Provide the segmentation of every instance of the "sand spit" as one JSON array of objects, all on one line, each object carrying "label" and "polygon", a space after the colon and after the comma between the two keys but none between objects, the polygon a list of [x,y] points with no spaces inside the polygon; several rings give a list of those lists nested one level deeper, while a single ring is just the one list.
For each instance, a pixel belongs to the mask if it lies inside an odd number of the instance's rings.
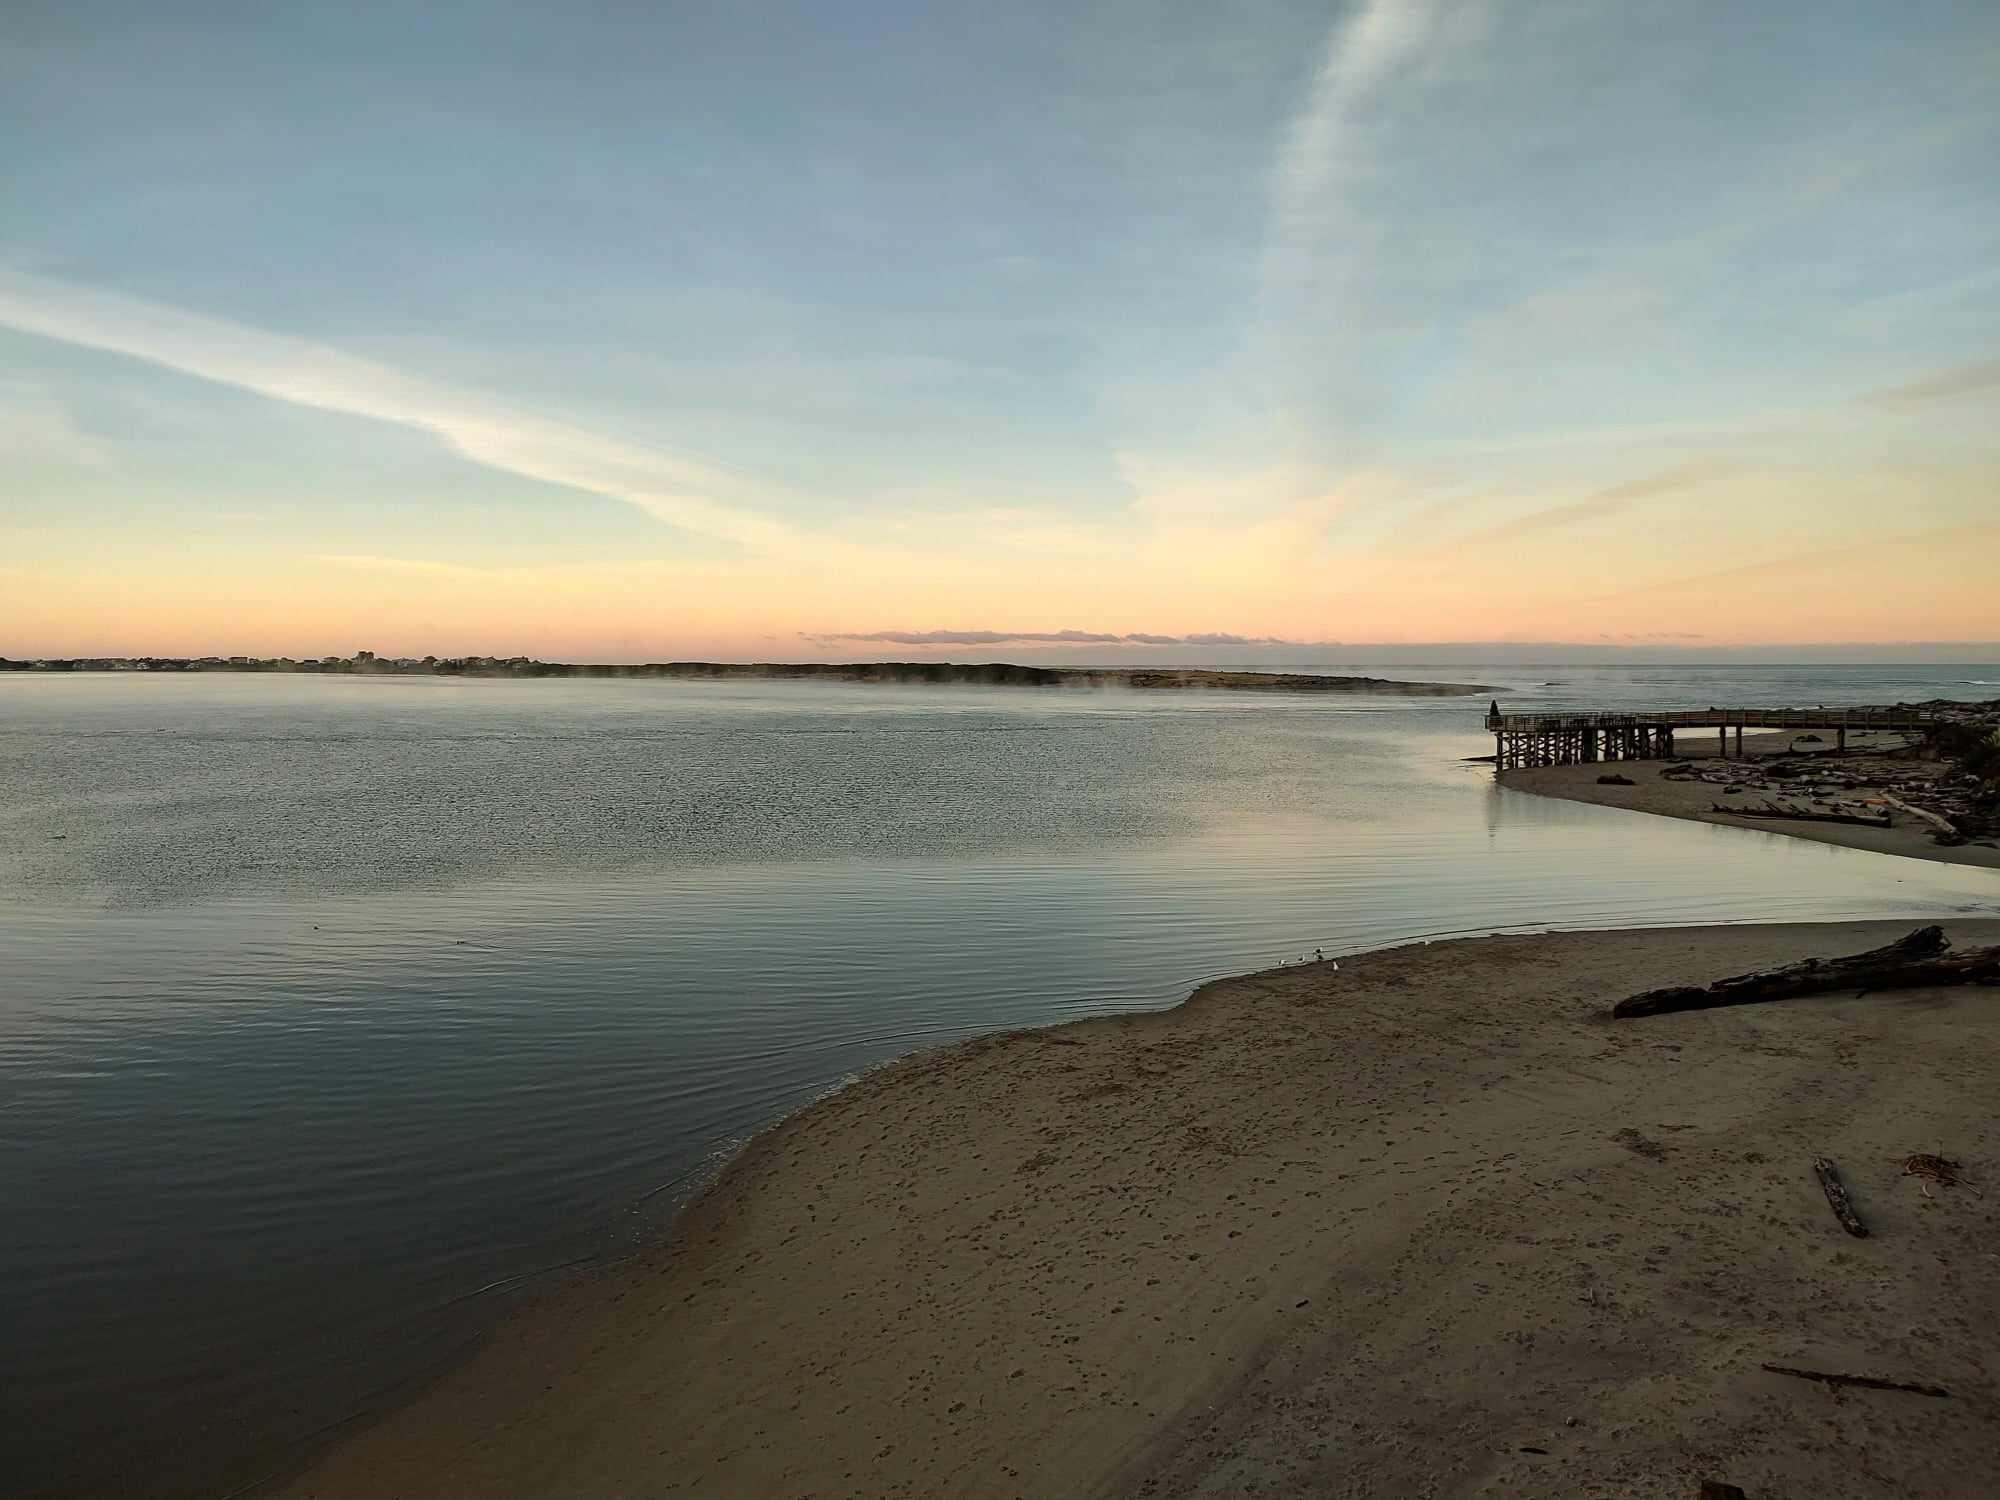
[{"label": "sand spit", "polygon": [[[1892,822],[1888,828],[1734,816],[1713,810],[1717,804],[1739,799],[1752,806],[1769,799],[1760,792],[1747,791],[1734,799],[1721,787],[1702,781],[1673,781],[1662,776],[1672,764],[1664,759],[1515,769],[1497,773],[1500,785],[1534,794],[1773,833],[1852,848],[1960,864],[2000,869],[2000,849],[1985,841],[1943,846],[1932,837],[1932,826],[1906,812],[1888,807]],[[1869,803],[1881,790],[1870,782],[1871,770],[1886,780],[1924,770],[1940,770],[1937,764],[1859,755],[1825,758],[1829,771],[1858,782],[1856,789],[1841,794],[1843,801]],[[1752,736],[1746,747],[1769,758],[1783,753],[1794,742],[1790,735]],[[1624,775],[1635,785],[1599,784],[1600,776]],[[1699,743],[1685,759],[1715,762]],[[1718,763],[1755,770],[1756,759]],[[1903,743],[1896,737],[1884,736],[1890,746]]]},{"label": "sand spit", "polygon": [[[1413,946],[1216,982],[1172,1012],[996,1036],[912,1057],[868,1076],[759,1137],[683,1217],[672,1245],[555,1293],[513,1319],[464,1366],[279,1489],[287,1497],[929,1496],[1458,1495],[1693,1496],[1700,1478],[1729,1480],[1755,1496],[1987,1495],[2000,1464],[2000,1234],[2000,997],[1987,990],[1840,996],[1614,1023],[1604,1009],[1630,991],[1880,945],[1915,922],[1557,934]],[[1760,1370],[1763,1362],[1940,1385],[1950,1398],[1826,1387]],[[1818,1154],[1834,1158],[1874,1236],[1854,1240],[1836,1224],[1812,1172]],[[1984,1195],[1900,1175],[1905,1157],[1936,1150],[1959,1159]],[[1957,944],[2000,942],[2000,920],[1947,924]]]},{"label": "sand spit", "polygon": [[1251,691],[1290,693],[1348,693],[1385,696],[1464,696],[1489,694],[1491,686],[1332,675],[1219,668],[1041,667],[999,662],[893,661],[849,663],[721,662],[691,661],[615,664],[546,662],[524,657],[382,658],[364,652],[354,658],[145,658],[123,657],[13,661],[0,656],[0,671],[32,672],[269,673],[357,676],[430,676],[525,679],[667,679],[713,681],[813,680],[873,684]]}]

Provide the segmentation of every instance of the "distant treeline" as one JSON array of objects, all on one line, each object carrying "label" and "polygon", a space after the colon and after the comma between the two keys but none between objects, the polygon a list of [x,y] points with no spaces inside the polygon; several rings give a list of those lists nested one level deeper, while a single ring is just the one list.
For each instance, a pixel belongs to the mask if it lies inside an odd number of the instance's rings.
[{"label": "distant treeline", "polygon": [[364,651],[347,658],[139,657],[15,660],[0,657],[0,671],[69,672],[269,672],[352,675],[430,675],[505,678],[664,678],[718,680],[824,679],[848,682],[1155,689],[1211,689],[1290,692],[1348,692],[1455,696],[1490,691],[1479,685],[1422,683],[1375,678],[1190,668],[1052,668],[1003,663],[904,662],[836,663],[734,663],[694,661],[633,664],[572,664],[521,658],[383,658]]}]

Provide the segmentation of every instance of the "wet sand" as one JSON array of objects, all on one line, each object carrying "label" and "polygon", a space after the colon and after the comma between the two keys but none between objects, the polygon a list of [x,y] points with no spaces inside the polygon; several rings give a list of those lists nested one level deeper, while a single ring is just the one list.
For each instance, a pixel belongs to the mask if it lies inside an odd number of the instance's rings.
[{"label": "wet sand", "polygon": [[[1889,828],[1733,816],[1713,811],[1722,789],[1702,782],[1665,781],[1660,774],[1671,763],[1658,759],[1515,769],[1497,773],[1500,785],[1533,794],[1772,833],[1851,848],[1957,864],[2000,869],[2000,849],[1980,842],[1949,846],[1935,843],[1929,824],[1892,808]],[[1745,747],[1752,755],[1780,753],[1792,743],[1789,735],[1748,736]],[[1599,775],[1621,773],[1637,783],[1633,786],[1599,785]],[[1705,744],[1688,735],[1694,746],[1684,759],[1713,759]],[[1871,793],[1865,787],[1842,796],[1865,800]],[[1763,801],[1761,794],[1745,800]]]},{"label": "wet sand", "polygon": [[[1989,990],[1846,995],[1613,1024],[1605,1008],[1631,991],[1874,946],[1915,922],[1554,934],[1412,946],[1217,982],[1171,1012],[992,1037],[917,1055],[870,1074],[755,1139],[681,1220],[669,1246],[558,1290],[512,1319],[472,1359],[277,1490],[288,1497],[767,1496],[1618,1495],[1692,1496],[1700,1478],[1729,1480],[1755,1496],[1984,1495],[2000,1463],[2000,1253],[1999,995]],[[1759,1370],[1764,1361],[1941,1385],[1950,1399],[1825,1387]],[[1810,1168],[1817,1152],[1837,1159],[1874,1237],[1852,1239],[1834,1221]],[[1943,1148],[1989,1193],[1918,1186],[1903,1158]],[[1947,924],[1957,944],[2000,942],[2000,920]]]}]

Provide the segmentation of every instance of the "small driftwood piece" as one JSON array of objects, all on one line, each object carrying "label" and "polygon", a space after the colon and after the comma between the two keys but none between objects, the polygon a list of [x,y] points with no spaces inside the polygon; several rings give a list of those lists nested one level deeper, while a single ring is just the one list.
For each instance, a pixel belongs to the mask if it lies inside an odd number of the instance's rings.
[{"label": "small driftwood piece", "polygon": [[1798,963],[1720,980],[1705,987],[1674,987],[1645,992],[1617,1002],[1610,1014],[1622,1019],[1839,992],[1972,984],[2000,985],[2000,945],[1950,954],[1949,942],[1939,926],[1927,926],[1879,949],[1835,959],[1809,958]]},{"label": "small driftwood piece", "polygon": [[1823,1383],[1833,1387],[1853,1387],[1915,1394],[1941,1399],[1950,1398],[1950,1392],[1938,1386],[1916,1383],[1892,1381],[1871,1377],[1846,1375],[1765,1363],[1760,1367],[1767,1372]]},{"label": "small driftwood piece", "polygon": [[1941,1154],[1927,1154],[1919,1153],[1906,1158],[1902,1169],[1903,1175],[1917,1177],[1924,1197],[1932,1197],[1927,1183],[1934,1181],[1941,1185],[1964,1186],[1976,1196],[1980,1196],[1979,1191],[1962,1177],[1962,1164]]},{"label": "small driftwood piece", "polygon": [[1869,1231],[1856,1212],[1835,1165],[1828,1159],[1821,1157],[1814,1160],[1813,1167],[1833,1212],[1846,1231],[1856,1237],[1868,1237]]},{"label": "small driftwood piece", "polygon": [[1745,1491],[1738,1486],[1724,1482],[1711,1480],[1705,1480],[1700,1483],[1697,1500],[1748,1500]]}]

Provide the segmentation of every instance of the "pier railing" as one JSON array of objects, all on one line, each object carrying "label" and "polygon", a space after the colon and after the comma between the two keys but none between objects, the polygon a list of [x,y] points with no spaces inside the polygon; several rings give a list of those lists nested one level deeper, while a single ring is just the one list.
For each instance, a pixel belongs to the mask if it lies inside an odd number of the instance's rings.
[{"label": "pier railing", "polygon": [[1679,710],[1582,714],[1515,713],[1489,714],[1487,721],[1489,729],[1594,728],[1619,728],[1641,726],[1672,728],[1718,727],[1779,728],[1847,728],[1928,730],[1937,722],[1934,716],[1922,710],[1898,708],[1786,709],[1711,707]]}]

